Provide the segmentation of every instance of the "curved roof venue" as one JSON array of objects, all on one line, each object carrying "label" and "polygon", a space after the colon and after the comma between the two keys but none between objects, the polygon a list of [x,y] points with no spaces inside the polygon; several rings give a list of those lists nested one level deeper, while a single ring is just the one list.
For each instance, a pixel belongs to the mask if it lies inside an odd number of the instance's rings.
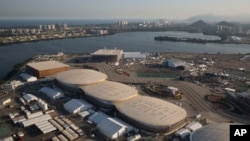
[{"label": "curved roof venue", "polygon": [[[81,88],[84,92],[87,99],[89,98],[96,101],[94,102],[96,103],[100,103],[103,104],[99,106],[108,106],[113,104],[111,103],[120,102],[136,97],[137,95],[138,97],[138,91],[134,88],[124,84],[116,82],[110,81],[104,81],[104,82],[93,84],[95,85],[90,85],[82,86]],[[104,104],[106,105],[103,105]]]},{"label": "curved roof venue", "polygon": [[213,123],[215,124],[210,124],[199,129],[193,132],[190,137],[190,141],[222,141],[228,141],[231,139],[229,138],[230,136],[229,132],[230,128],[230,123]]},{"label": "curved roof venue", "polygon": [[53,77],[55,78],[54,81],[56,86],[65,90],[71,91],[78,90],[80,85],[81,86],[92,84],[99,82],[101,82],[107,79],[107,75],[103,73],[94,70],[88,69],[73,69],[75,70],[71,70],[63,72],[58,73]]},{"label": "curved roof venue", "polygon": [[186,120],[187,114],[185,110],[184,109],[173,104],[159,99],[146,96],[139,96],[135,98],[121,103],[117,103],[116,106],[117,110],[120,112],[121,117],[125,119],[131,123],[131,124],[136,125],[142,129],[153,132],[169,132],[183,126],[186,124]]}]

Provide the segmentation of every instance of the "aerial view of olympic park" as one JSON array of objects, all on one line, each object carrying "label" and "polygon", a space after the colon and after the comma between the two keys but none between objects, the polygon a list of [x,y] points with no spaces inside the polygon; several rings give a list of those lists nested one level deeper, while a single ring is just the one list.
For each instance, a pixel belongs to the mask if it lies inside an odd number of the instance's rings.
[{"label": "aerial view of olympic park", "polygon": [[[116,20],[93,20],[35,19],[0,19],[0,62],[1,66],[0,75],[0,139],[4,141],[32,141],[36,140],[51,141],[103,141],[107,140],[122,141],[229,141],[230,125],[250,125],[250,25],[250,21],[244,21],[241,15],[233,17],[211,15],[189,16],[183,18],[176,16],[182,20],[148,18],[143,19],[139,18],[113,18]],[[0,14],[2,10],[9,11],[0,5]],[[11,2],[3,4],[12,7]],[[19,13],[25,12],[19,8]],[[99,15],[106,15],[102,11]],[[5,16],[1,13],[0,18]]]}]

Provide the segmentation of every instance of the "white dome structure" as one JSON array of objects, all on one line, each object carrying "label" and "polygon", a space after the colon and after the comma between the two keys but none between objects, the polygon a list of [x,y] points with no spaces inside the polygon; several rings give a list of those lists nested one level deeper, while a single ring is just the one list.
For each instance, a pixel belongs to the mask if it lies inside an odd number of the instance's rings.
[{"label": "white dome structure", "polygon": [[82,86],[92,84],[99,82],[101,82],[107,79],[107,75],[103,73],[94,70],[88,69],[73,69],[75,70],[71,70],[62,72],[55,74],[54,79],[55,85],[60,88],[64,90],[73,91],[79,90],[79,87]]}]

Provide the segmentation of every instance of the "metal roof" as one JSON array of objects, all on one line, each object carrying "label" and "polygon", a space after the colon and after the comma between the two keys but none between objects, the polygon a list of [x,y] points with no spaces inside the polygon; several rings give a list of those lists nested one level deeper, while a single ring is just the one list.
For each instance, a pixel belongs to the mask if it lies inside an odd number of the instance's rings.
[{"label": "metal roof", "polygon": [[105,114],[102,112],[95,112],[95,113],[91,115],[88,119],[92,121],[96,124],[99,124],[100,123],[109,117],[109,116]]},{"label": "metal roof", "polygon": [[111,49],[100,49],[98,50],[91,55],[116,55],[124,53],[123,52],[123,50]]},{"label": "metal roof", "polygon": [[127,124],[126,123],[114,118],[107,118],[97,125],[97,126],[101,133],[108,137],[108,138],[113,139],[117,138],[117,137],[121,136],[125,133],[130,131],[132,128],[133,127]]},{"label": "metal roof", "polygon": [[49,97],[53,99],[55,99],[59,98],[64,97],[64,94],[61,92],[57,91],[54,89],[48,87],[44,87],[39,90],[39,91],[45,94]]},{"label": "metal roof", "polygon": [[112,103],[115,102],[127,100],[135,97],[138,96],[138,91],[134,88],[130,86],[121,83],[110,81],[103,81],[105,82],[98,83],[91,85],[82,86],[81,88],[85,93],[87,95],[103,101],[107,101]]},{"label": "metal roof", "polygon": [[86,100],[78,99],[71,99],[71,100],[65,103],[64,106],[65,110],[66,110],[71,113],[75,113],[84,111],[89,109],[92,108],[92,105],[85,101]]},{"label": "metal roof", "polygon": [[170,126],[186,118],[187,114],[185,110],[184,109],[173,104],[160,99],[155,98],[146,96],[139,96],[137,97],[121,103],[118,103],[115,105],[118,111],[128,117],[140,123],[142,123],[149,126],[156,127],[165,127]]},{"label": "metal roof", "polygon": [[24,96],[23,94],[23,98],[28,102],[32,101],[33,100],[37,100],[37,97],[31,94],[25,94]]},{"label": "metal roof", "polygon": [[103,73],[94,70],[88,69],[73,69],[75,70],[71,70],[62,72],[55,74],[54,78],[60,82],[65,84],[72,85],[85,85],[100,82],[105,81],[103,80],[107,79],[107,75]]},{"label": "metal roof", "polygon": [[26,65],[40,71],[45,70],[47,70],[57,68],[68,67],[69,69],[69,66],[65,64],[55,61],[41,61],[43,62],[39,62],[29,63]]}]

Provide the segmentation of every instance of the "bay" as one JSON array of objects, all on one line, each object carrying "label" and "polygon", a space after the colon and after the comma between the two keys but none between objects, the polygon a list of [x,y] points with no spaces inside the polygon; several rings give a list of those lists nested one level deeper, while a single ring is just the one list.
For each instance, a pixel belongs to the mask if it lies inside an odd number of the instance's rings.
[{"label": "bay", "polygon": [[236,54],[240,53],[243,54],[250,53],[250,44],[211,44],[213,43],[206,44],[202,44],[181,42],[155,41],[154,38],[156,36],[167,36],[171,35],[178,36],[191,36],[203,38],[217,38],[215,37],[208,36],[198,33],[174,32],[126,32],[124,33],[118,33],[113,35],[97,37],[80,38],[68,39],[55,40],[35,42],[16,44],[0,47],[0,63],[1,67],[0,72],[0,78],[2,78],[11,70],[14,65],[23,61],[26,59],[35,55],[56,53],[60,52],[69,53],[90,53],[104,47],[114,49],[112,48],[123,49],[124,51],[149,52],[174,52],[197,53],[207,53],[214,54],[219,52],[222,54]]}]

